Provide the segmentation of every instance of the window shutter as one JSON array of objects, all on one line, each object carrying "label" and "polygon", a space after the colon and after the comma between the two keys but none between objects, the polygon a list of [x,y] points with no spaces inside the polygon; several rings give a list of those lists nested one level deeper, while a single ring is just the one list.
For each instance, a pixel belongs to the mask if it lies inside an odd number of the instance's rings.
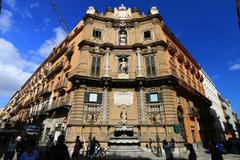
[{"label": "window shutter", "polygon": [[96,56],[93,56],[92,59],[91,73],[91,75],[95,75],[95,71],[96,61]]},{"label": "window shutter", "polygon": [[158,93],[159,103],[163,103],[163,97],[162,92],[160,92]]},{"label": "window shutter", "polygon": [[146,103],[150,103],[150,94],[148,92],[146,95]]},{"label": "window shutter", "polygon": [[145,57],[146,64],[147,74],[149,77],[151,75],[151,71],[150,66],[151,68],[150,64],[149,57],[148,55],[147,57]]},{"label": "window shutter", "polygon": [[99,104],[103,103],[102,102],[102,93],[98,93],[97,102]]},{"label": "window shutter", "polygon": [[96,66],[95,70],[96,68],[95,72],[96,74],[94,75],[99,76],[100,70],[100,57],[98,55],[96,58]]},{"label": "window shutter", "polygon": [[156,73],[155,65],[154,56],[152,56],[154,55],[150,56],[151,66],[151,75],[155,75]]},{"label": "window shutter", "polygon": [[88,103],[89,101],[89,92],[85,92],[84,97],[84,103]]}]

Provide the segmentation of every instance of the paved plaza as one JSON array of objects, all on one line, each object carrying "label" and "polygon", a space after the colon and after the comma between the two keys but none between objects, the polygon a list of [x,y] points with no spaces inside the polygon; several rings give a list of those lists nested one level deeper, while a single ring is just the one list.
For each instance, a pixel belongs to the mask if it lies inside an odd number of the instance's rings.
[{"label": "paved plaza", "polygon": [[[108,151],[106,160],[165,160],[165,157],[158,157],[153,154],[150,152],[142,151],[144,152],[109,152]],[[204,149],[201,149],[196,151],[198,158],[197,156],[197,160],[211,160],[211,156],[208,152],[207,154]],[[240,160],[240,154],[224,154],[223,156],[224,160]],[[188,153],[180,155],[175,155],[175,160],[187,160],[188,154]],[[16,156],[15,155],[13,160],[16,160]],[[3,160],[3,156],[1,159],[0,160]]]},{"label": "paved plaza", "polygon": [[[107,160],[165,160],[165,157],[157,157],[151,153],[149,152],[120,152],[116,154],[112,153],[108,153]],[[207,153],[206,153],[204,149],[201,149],[196,151],[198,158],[197,156],[197,160],[211,160],[211,154]],[[223,156],[224,160],[240,160],[240,154],[224,154]],[[187,160],[188,158],[188,153],[180,155],[175,155],[175,159],[178,160]]]}]

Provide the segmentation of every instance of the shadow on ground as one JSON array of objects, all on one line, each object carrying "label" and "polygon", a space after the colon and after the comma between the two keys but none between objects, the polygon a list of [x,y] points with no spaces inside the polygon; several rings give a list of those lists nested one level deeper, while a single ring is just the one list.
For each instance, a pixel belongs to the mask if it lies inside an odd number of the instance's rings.
[{"label": "shadow on ground", "polygon": [[[106,158],[106,160],[151,160],[153,159],[145,156],[141,156],[135,157],[127,156],[112,154],[114,155],[108,155]],[[174,158],[174,160],[186,160],[188,159],[182,158]],[[154,160],[157,159],[159,158],[154,158]],[[165,159],[164,157],[163,159]]]}]

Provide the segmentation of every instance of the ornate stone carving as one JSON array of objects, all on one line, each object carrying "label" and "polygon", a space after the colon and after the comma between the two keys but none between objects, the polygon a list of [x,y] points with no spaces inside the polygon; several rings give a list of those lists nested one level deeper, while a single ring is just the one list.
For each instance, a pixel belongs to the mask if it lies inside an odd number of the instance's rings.
[{"label": "ornate stone carving", "polygon": [[131,9],[131,8],[126,9],[126,8],[123,4],[117,9],[118,8],[114,8],[114,11],[113,18],[118,19],[124,20],[127,19],[131,19],[132,18]]},{"label": "ornate stone carving", "polygon": [[87,12],[86,10],[86,14],[93,14],[94,15],[96,11],[94,7],[93,6],[89,6]]},{"label": "ornate stone carving", "polygon": [[122,125],[126,125],[127,123],[127,116],[126,105],[122,105],[121,107],[121,111],[120,116]]},{"label": "ornate stone carving", "polygon": [[151,15],[158,14],[159,14],[159,12],[156,6],[152,6],[154,7],[151,7],[150,11],[149,11]]}]

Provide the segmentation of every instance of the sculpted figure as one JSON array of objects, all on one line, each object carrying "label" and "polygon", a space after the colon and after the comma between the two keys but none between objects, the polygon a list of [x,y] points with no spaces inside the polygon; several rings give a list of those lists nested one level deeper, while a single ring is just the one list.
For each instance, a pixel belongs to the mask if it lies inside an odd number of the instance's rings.
[{"label": "sculpted figure", "polygon": [[122,58],[119,65],[119,71],[122,73],[127,73],[128,71],[128,64],[126,58]]},{"label": "sculpted figure", "polygon": [[120,117],[123,125],[126,125],[127,123],[127,114],[125,106],[123,106],[120,114]]}]

